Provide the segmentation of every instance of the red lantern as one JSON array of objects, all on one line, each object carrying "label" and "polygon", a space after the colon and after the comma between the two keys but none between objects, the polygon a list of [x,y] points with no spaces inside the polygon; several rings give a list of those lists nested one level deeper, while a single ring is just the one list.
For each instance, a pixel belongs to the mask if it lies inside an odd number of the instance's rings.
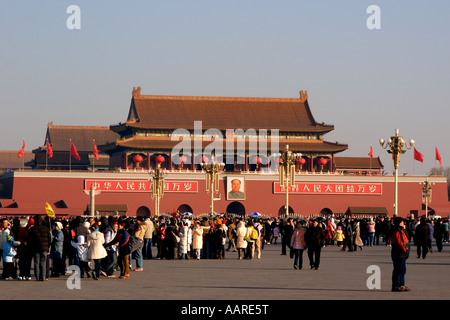
[{"label": "red lantern", "polygon": [[327,159],[322,158],[318,160],[318,163],[322,166],[326,165],[327,163]]},{"label": "red lantern", "polygon": [[302,165],[306,163],[306,160],[303,158],[298,159],[296,160],[297,164],[298,164]]},{"label": "red lantern", "polygon": [[256,163],[259,164],[263,163],[262,162],[262,159],[259,157],[256,158]]},{"label": "red lantern", "polygon": [[209,162],[209,158],[205,156],[203,156],[202,159],[202,163],[208,163]]},{"label": "red lantern", "polygon": [[155,160],[158,164],[164,162],[165,160],[166,159],[162,156],[160,155],[156,157]]},{"label": "red lantern", "polygon": [[180,163],[185,163],[187,160],[186,156],[182,155],[184,156],[180,156],[179,161],[180,159]]},{"label": "red lantern", "polygon": [[142,162],[143,161],[143,157],[140,155],[136,155],[133,157],[133,161],[136,163]]},{"label": "red lantern", "polygon": [[321,167],[321,171],[323,170],[323,166],[327,164],[327,159],[322,158],[318,160],[318,162]]}]

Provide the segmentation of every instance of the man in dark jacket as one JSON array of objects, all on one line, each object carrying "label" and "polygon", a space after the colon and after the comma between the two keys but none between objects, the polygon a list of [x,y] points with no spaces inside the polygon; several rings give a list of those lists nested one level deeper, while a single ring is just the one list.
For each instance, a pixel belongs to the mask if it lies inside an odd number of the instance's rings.
[{"label": "man in dark jacket", "polygon": [[416,227],[415,238],[415,243],[417,247],[417,258],[420,258],[422,254],[422,258],[425,259],[428,252],[428,240],[430,236],[430,229],[424,217],[423,216],[420,220],[420,224]]},{"label": "man in dark jacket", "polygon": [[43,218],[39,215],[34,216],[34,227],[30,229],[30,230],[27,236],[27,243],[34,258],[34,262],[35,276],[37,281],[46,281],[47,257],[50,249],[52,238],[49,227],[43,224]]},{"label": "man in dark jacket", "polygon": [[308,251],[308,256],[310,263],[311,269],[318,270],[320,263],[321,248],[324,244],[325,236],[325,232],[320,226],[317,220],[314,220],[312,226],[307,229],[305,233],[305,241],[307,245]]}]

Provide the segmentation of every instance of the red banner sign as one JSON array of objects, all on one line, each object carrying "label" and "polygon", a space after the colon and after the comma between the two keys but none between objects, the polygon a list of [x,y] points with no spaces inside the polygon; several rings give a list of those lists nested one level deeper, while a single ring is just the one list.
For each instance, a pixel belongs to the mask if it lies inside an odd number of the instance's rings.
[{"label": "red banner sign", "polygon": [[[292,194],[329,194],[340,195],[344,194],[359,195],[382,195],[382,185],[374,183],[317,183],[308,182],[304,183],[297,183],[293,186],[289,188],[288,192]],[[274,182],[274,193],[285,193],[285,190],[281,190],[279,182]]]},{"label": "red banner sign", "polygon": [[[90,190],[92,184],[94,184],[95,188],[103,192],[151,192],[153,183],[152,181],[144,180],[85,180],[85,190]],[[175,192],[198,193],[198,181],[164,181],[164,192]]]}]

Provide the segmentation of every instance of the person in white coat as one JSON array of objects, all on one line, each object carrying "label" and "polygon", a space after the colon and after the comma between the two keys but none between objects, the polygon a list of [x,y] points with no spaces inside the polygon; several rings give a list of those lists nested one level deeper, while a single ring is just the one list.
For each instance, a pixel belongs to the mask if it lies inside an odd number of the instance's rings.
[{"label": "person in white coat", "polygon": [[189,247],[190,245],[192,236],[191,231],[189,227],[189,223],[187,220],[183,220],[182,225],[179,231],[179,236],[180,240],[179,245],[179,259],[189,259],[188,256]]},{"label": "person in white coat", "polygon": [[192,247],[194,251],[194,259],[200,260],[201,256],[201,251],[203,247],[203,229],[199,221],[196,221],[192,230]]},{"label": "person in white coat", "polygon": [[236,233],[236,246],[238,253],[238,259],[243,259],[245,255],[246,249],[248,245],[247,241],[243,238],[245,237],[247,232],[247,228],[242,220],[237,224]]},{"label": "person in white coat", "polygon": [[94,223],[91,228],[91,232],[88,234],[87,238],[88,256],[90,260],[94,261],[94,271],[92,274],[93,280],[98,280],[100,276],[101,260],[107,256],[107,252],[103,245],[105,243],[105,239],[104,234],[99,231],[97,223]]}]

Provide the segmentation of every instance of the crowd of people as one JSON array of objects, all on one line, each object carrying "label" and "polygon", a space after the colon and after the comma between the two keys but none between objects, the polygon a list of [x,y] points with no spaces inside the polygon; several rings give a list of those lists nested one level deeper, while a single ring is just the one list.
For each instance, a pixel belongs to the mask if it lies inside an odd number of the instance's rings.
[{"label": "crowd of people", "polygon": [[[330,218],[315,217],[307,219],[296,217],[286,219],[272,218],[246,218],[223,216],[213,217],[180,217],[174,218],[170,216],[144,217],[111,216],[98,218],[77,216],[66,219],[37,215],[35,216],[1,220],[0,241],[1,258],[3,262],[2,280],[31,280],[32,269],[36,281],[45,281],[52,277],[67,275],[67,267],[71,265],[79,266],[79,276],[97,280],[101,278],[115,278],[126,279],[130,277],[130,270],[143,271],[143,259],[187,260],[192,259],[220,259],[231,258],[245,260],[260,259],[265,245],[281,245],[281,255],[290,255],[294,262],[294,269],[303,269],[303,251],[306,250],[310,268],[316,270],[320,267],[321,249],[326,246],[336,246],[339,250],[352,252],[362,250],[364,246],[391,245],[391,237],[396,228],[394,220],[385,217],[363,218],[334,217]],[[409,218],[404,220],[405,237],[417,246],[417,258],[424,257],[433,250],[431,244],[434,237],[438,251],[442,251],[442,244],[449,241],[448,220],[413,219]]]}]

